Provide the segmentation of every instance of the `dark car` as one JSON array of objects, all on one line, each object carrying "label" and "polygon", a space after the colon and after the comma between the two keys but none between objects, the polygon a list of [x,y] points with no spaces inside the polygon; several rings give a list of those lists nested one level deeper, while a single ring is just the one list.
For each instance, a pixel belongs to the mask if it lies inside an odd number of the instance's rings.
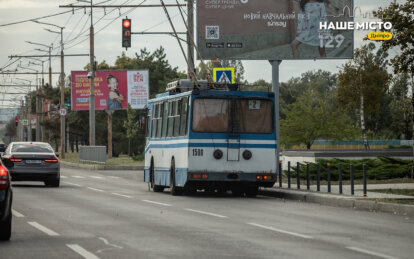
[{"label": "dark car", "polygon": [[42,142],[13,142],[9,144],[2,157],[3,162],[6,166],[10,173],[12,181],[43,181],[46,186],[59,187],[60,183],[60,163],[50,144]]},{"label": "dark car", "polygon": [[10,181],[10,176],[8,171],[6,167],[5,167],[0,160],[0,240],[9,240],[11,236],[12,222],[12,214],[11,210],[12,204],[12,189]]}]

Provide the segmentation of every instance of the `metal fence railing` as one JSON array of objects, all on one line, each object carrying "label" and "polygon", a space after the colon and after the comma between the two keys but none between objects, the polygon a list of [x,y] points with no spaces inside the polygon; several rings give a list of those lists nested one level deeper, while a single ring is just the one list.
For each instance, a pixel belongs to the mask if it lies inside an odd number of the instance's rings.
[{"label": "metal fence railing", "polygon": [[83,162],[85,162],[106,163],[106,146],[80,146],[80,153],[79,160]]}]

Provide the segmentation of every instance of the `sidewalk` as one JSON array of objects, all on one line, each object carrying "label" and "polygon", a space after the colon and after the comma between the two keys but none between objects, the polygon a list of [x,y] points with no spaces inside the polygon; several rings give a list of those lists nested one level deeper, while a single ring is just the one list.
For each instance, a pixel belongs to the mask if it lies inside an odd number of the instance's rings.
[{"label": "sidewalk", "polygon": [[397,203],[379,202],[374,199],[414,199],[413,196],[398,195],[392,194],[380,193],[371,191],[377,189],[414,189],[414,183],[388,184],[367,184],[367,197],[363,196],[363,185],[355,185],[355,195],[350,195],[350,185],[343,185],[343,194],[339,194],[339,186],[335,185],[331,186],[331,193],[327,193],[327,186],[321,186],[321,192],[316,192],[316,185],[311,185],[310,190],[306,190],[306,185],[301,185],[301,190],[298,190],[296,184],[292,184],[290,190],[287,184],[282,184],[282,188],[280,188],[278,182],[271,188],[262,188],[259,192],[260,194],[268,196],[302,201],[316,203],[323,205],[339,207],[346,207],[361,210],[365,210],[375,212],[384,212],[407,216],[414,216],[414,205],[402,204]]}]

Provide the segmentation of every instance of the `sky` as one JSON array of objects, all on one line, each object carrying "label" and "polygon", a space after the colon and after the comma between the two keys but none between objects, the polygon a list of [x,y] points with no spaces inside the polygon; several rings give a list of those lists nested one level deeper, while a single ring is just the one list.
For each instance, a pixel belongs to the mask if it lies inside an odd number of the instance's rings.
[{"label": "sky", "polygon": [[[36,49],[48,50],[43,46],[26,43],[28,41],[45,45],[53,45],[52,54],[60,54],[60,34],[50,32],[45,29],[60,31],[58,27],[27,21],[64,12],[68,13],[37,20],[63,27],[64,54],[89,54],[89,43],[90,9],[73,10],[66,8],[59,8],[59,5],[73,4],[78,5],[88,4],[74,0],[0,0],[0,69],[4,71],[17,69],[21,71],[32,71],[19,66],[26,67],[41,71],[41,65],[29,64],[29,58],[17,61],[8,57],[12,55],[36,55],[47,54]],[[178,67],[179,71],[186,71],[186,64],[176,39],[167,35],[132,35],[132,47],[126,51],[121,45],[121,20],[127,16],[132,19],[132,32],[151,32],[172,31],[163,9],[159,7],[148,8],[94,9],[93,16],[95,35],[95,56],[98,63],[105,60],[109,65],[113,65],[117,57],[124,52],[130,57],[144,48],[151,52],[162,46],[165,50],[169,63],[174,67]],[[285,82],[293,77],[298,77],[304,72],[320,69],[336,73],[347,60],[318,60],[314,61],[286,60],[280,64],[280,82]],[[269,61],[243,61],[245,72],[245,79],[251,82],[261,79],[270,82],[272,77],[271,65]],[[364,12],[372,12],[381,6],[386,7],[393,1],[379,0],[354,0],[354,5]],[[32,90],[36,84],[36,75],[0,75],[0,84],[20,83],[27,84],[31,80]],[[65,57],[65,71],[66,77],[72,70],[83,70],[84,66],[89,63],[89,57]],[[118,5],[123,4],[159,4],[159,0],[93,0],[94,4]],[[22,97],[1,94],[6,91],[11,92],[17,90],[0,86],[0,108],[17,105],[10,99]],[[167,9],[178,31],[185,31],[185,27],[177,7]],[[355,31],[354,38],[355,49],[365,43],[363,39],[369,31]],[[52,72],[60,72],[60,58],[52,58]],[[372,18],[356,17],[355,21],[376,21]],[[58,80],[58,75],[53,75],[52,84],[56,87]],[[48,59],[43,57],[45,72],[48,68]],[[165,0],[166,4],[171,4],[176,2],[171,0]],[[186,2],[179,0],[179,4]],[[47,74],[44,81],[47,82]],[[18,90],[24,91],[24,87]]]}]

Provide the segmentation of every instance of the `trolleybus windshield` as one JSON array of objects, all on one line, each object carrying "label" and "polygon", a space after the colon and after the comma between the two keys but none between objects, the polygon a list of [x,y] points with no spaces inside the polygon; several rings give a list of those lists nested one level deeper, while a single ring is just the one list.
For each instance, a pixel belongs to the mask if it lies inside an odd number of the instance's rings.
[{"label": "trolleybus windshield", "polygon": [[271,100],[263,99],[222,99],[198,98],[194,101],[192,121],[192,130],[198,132],[237,133],[273,133],[273,103]]}]

